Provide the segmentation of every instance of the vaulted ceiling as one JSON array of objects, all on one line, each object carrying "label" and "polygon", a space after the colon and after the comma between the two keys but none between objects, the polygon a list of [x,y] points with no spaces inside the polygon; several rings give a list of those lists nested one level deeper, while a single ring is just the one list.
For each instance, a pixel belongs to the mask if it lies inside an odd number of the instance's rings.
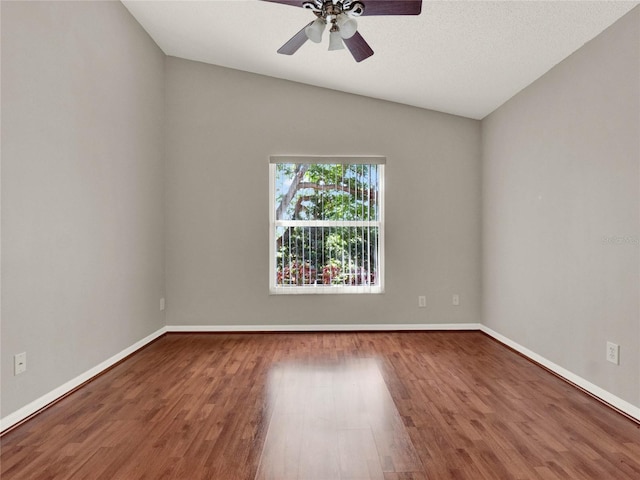
[{"label": "vaulted ceiling", "polygon": [[329,51],[327,33],[321,44],[307,42],[292,56],[276,54],[278,48],[315,17],[312,12],[301,8],[255,0],[171,1],[141,0],[122,0],[125,6],[167,55],[193,60],[473,118],[480,120],[600,33],[640,2],[636,1],[440,1],[424,0],[420,16],[367,16],[358,18],[358,30],[376,53],[360,63],[355,62],[347,50]]}]

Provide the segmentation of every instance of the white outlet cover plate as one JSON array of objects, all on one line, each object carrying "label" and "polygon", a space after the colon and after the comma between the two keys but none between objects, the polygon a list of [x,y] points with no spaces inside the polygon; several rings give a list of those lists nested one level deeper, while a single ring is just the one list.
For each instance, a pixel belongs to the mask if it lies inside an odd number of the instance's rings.
[{"label": "white outlet cover plate", "polygon": [[620,347],[619,345],[612,342],[607,342],[607,348],[606,357],[608,361],[617,365],[619,365],[619,357]]},{"label": "white outlet cover plate", "polygon": [[26,371],[26,352],[24,352],[14,355],[14,375],[18,375]]}]

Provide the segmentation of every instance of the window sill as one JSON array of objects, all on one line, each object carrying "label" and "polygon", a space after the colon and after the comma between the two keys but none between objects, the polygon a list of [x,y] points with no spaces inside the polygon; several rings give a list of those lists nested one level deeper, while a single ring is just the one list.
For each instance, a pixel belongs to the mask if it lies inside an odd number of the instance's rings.
[{"label": "window sill", "polygon": [[380,286],[316,286],[310,285],[307,286],[270,287],[270,295],[294,295],[305,294],[316,295],[339,294],[383,294],[385,290]]}]

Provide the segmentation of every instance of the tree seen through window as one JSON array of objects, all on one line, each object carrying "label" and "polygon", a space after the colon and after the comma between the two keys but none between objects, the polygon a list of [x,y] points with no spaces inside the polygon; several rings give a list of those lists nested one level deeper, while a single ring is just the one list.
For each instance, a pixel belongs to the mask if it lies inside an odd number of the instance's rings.
[{"label": "tree seen through window", "polygon": [[289,287],[329,287],[380,286],[380,276],[381,176],[383,166],[378,164],[310,163],[276,163],[274,179],[275,238],[273,244],[275,287],[282,289]]}]

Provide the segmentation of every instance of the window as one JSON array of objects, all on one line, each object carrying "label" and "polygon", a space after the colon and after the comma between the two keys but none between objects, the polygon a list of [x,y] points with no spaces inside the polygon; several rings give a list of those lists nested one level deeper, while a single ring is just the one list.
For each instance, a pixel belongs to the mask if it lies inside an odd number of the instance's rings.
[{"label": "window", "polygon": [[270,158],[270,293],[383,293],[384,244],[383,217],[384,157],[330,157],[276,156]]}]

